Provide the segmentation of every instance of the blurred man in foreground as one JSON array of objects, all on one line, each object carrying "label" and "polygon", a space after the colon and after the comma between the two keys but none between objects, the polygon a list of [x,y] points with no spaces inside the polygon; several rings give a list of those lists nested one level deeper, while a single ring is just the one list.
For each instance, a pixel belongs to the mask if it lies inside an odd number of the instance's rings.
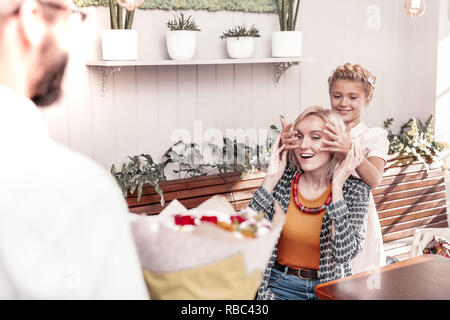
[{"label": "blurred man in foreground", "polygon": [[67,39],[67,26],[75,19],[84,20],[85,15],[68,0],[0,0],[0,166],[1,170],[0,187],[0,299],[149,299],[127,219],[128,209],[119,188],[110,174],[93,161],[58,144],[51,139],[38,108],[53,104],[61,95],[61,84],[68,59],[68,53],[64,43]]}]

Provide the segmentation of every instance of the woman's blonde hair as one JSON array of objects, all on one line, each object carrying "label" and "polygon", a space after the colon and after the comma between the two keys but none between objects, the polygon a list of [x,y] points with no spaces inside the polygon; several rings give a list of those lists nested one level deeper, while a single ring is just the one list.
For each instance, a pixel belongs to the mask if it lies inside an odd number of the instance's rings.
[{"label": "woman's blonde hair", "polygon": [[363,84],[364,91],[366,95],[367,101],[372,99],[376,81],[376,76],[368,70],[364,68],[358,64],[353,65],[349,63],[345,63],[343,66],[339,66],[334,70],[332,74],[328,79],[329,88],[329,92],[331,95],[332,86],[336,80],[344,80],[361,81]]},{"label": "woman's blonde hair", "polygon": [[[303,120],[309,116],[316,116],[323,120],[325,124],[328,124],[335,128],[338,132],[336,133],[344,133],[346,129],[346,125],[340,116],[331,110],[330,109],[326,109],[320,106],[311,106],[302,112],[293,123],[292,130],[295,130],[296,125]],[[336,157],[332,152],[331,157],[327,172],[327,176],[331,178],[333,175],[335,168],[340,164],[341,160]],[[298,161],[294,150],[290,150],[288,154],[288,158],[290,165],[297,168],[301,170],[300,164]]]}]

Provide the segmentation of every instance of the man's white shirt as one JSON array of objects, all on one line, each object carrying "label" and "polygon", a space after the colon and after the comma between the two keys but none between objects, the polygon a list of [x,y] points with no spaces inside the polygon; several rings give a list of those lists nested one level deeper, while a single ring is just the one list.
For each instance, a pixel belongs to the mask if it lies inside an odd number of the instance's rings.
[{"label": "man's white shirt", "polygon": [[120,190],[111,174],[91,159],[60,145],[51,139],[41,115],[32,101],[4,86],[0,86],[0,254],[0,299],[149,299],[128,221],[128,208]]}]

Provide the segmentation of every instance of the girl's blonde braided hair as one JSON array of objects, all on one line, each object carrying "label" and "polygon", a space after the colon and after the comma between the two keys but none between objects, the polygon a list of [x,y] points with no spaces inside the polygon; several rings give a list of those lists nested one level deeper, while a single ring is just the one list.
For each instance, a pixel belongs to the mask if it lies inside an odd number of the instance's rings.
[{"label": "girl's blonde braided hair", "polygon": [[366,97],[369,101],[372,99],[375,86],[376,78],[370,71],[364,68],[358,64],[353,65],[349,63],[345,63],[343,66],[339,66],[336,68],[328,79],[329,89],[329,94],[335,81],[340,79],[343,80],[362,81],[364,90]]}]

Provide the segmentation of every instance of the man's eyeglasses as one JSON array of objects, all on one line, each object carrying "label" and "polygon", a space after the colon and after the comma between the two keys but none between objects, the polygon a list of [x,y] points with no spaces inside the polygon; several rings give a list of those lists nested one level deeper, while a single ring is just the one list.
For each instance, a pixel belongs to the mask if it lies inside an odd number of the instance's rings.
[{"label": "man's eyeglasses", "polygon": [[68,7],[62,4],[50,1],[46,1],[38,0],[39,3],[43,6],[45,6],[58,10],[66,11],[70,13],[71,14],[79,15],[81,19],[81,21],[85,21],[87,17],[87,14],[79,9],[73,8]]},{"label": "man's eyeglasses", "polygon": [[[81,20],[81,21],[85,21],[87,17],[87,14],[79,9],[75,8],[72,8],[56,2],[41,0],[35,0],[43,6],[51,8],[57,10],[65,11],[71,14],[74,14],[79,16]],[[21,5],[12,13],[14,14],[18,14],[20,9]]]}]

